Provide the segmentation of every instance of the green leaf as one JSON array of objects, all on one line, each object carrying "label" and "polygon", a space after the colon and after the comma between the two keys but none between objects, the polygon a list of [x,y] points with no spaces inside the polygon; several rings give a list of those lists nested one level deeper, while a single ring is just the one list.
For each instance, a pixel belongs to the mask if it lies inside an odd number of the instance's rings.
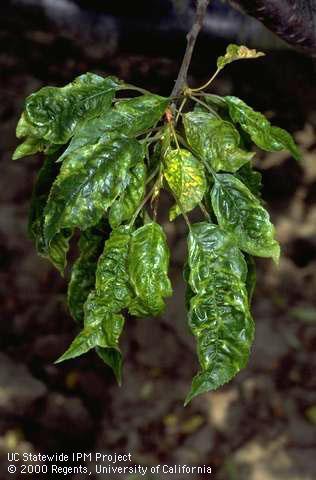
[{"label": "green leaf", "polygon": [[122,226],[112,232],[109,239],[104,243],[104,250],[98,261],[96,276],[96,290],[99,296],[102,297],[107,304],[107,308],[113,312],[118,312],[128,306],[131,300],[132,292],[129,282],[129,277],[127,265],[128,259],[129,248],[131,240],[131,229],[127,226]]},{"label": "green leaf", "polygon": [[96,352],[106,365],[108,365],[113,371],[115,375],[118,384],[121,385],[122,381],[122,356],[121,352],[113,348],[108,348],[96,347]]},{"label": "green leaf", "polygon": [[109,111],[95,119],[85,121],[80,124],[76,130],[75,134],[66,150],[59,159],[60,162],[66,157],[79,148],[83,146],[96,143],[101,137],[106,141],[111,138],[124,135],[125,136],[134,137],[154,126],[162,116],[169,102],[168,98],[148,94],[130,99],[117,102],[114,107]]},{"label": "green leaf", "polygon": [[28,136],[23,143],[18,146],[15,150],[12,157],[13,160],[16,160],[26,156],[32,155],[38,152],[45,151],[46,149],[46,144],[40,139],[34,137]]},{"label": "green leaf", "polygon": [[132,235],[128,261],[130,281],[132,285],[137,298],[129,304],[129,310],[132,315],[140,316],[149,315],[158,315],[165,309],[164,297],[168,297],[172,294],[172,290],[170,281],[168,277],[169,253],[165,235],[160,225],[154,222],[151,222],[137,229]]},{"label": "green leaf", "polygon": [[262,176],[260,172],[253,170],[250,162],[242,166],[237,172],[235,176],[243,183],[244,183],[251,192],[257,197],[261,197],[262,181]]},{"label": "green leaf", "polygon": [[54,236],[49,246],[46,245],[44,234],[44,212],[51,186],[57,174],[59,169],[52,156],[48,156],[38,174],[33,190],[29,214],[28,231],[30,238],[34,241],[38,254],[45,258],[49,259],[52,263],[60,272],[63,275],[66,264],[66,258],[69,247],[69,241],[72,234],[71,230],[67,229],[63,230]]},{"label": "green leaf", "polygon": [[103,242],[102,236],[91,229],[89,229],[81,233],[79,244],[80,255],[72,267],[70,280],[67,293],[68,305],[72,317],[79,323],[83,323],[84,317],[83,307],[89,293],[94,289],[95,281],[95,276],[97,265],[98,256],[100,255]]},{"label": "green leaf", "polygon": [[61,229],[77,227],[84,229],[90,226],[96,225],[107,209],[114,201],[124,188],[128,171],[143,158],[143,148],[135,139],[120,138],[107,143],[102,142],[79,149],[76,154],[64,161],[59,175],[53,185],[45,211],[45,222],[44,231],[47,245]]},{"label": "green leaf", "polygon": [[115,91],[119,85],[117,79],[111,77],[103,78],[97,75],[91,73],[87,73],[78,77],[72,82],[64,87],[60,88],[47,86],[32,94],[26,99],[25,106],[25,123],[23,134],[27,133],[29,135],[44,139],[51,143],[58,144],[64,144],[71,138],[78,123],[84,119],[92,118],[109,109],[113,99]]},{"label": "green leaf", "polygon": [[229,109],[229,113],[234,123],[239,123],[243,129],[249,134],[253,142],[262,149],[268,151],[272,151],[289,150],[295,159],[299,160],[301,155],[291,135],[283,129],[277,127],[273,127],[265,116],[260,113],[255,111],[239,98],[232,96],[226,96],[225,99]]},{"label": "green leaf", "polygon": [[122,315],[109,312],[107,302],[95,292],[91,292],[88,296],[87,300],[84,306],[85,322],[84,328],[77,336],[66,351],[55,363],[59,363],[65,360],[77,357],[96,347],[107,348],[113,348],[118,350],[118,343],[124,324],[124,318]]},{"label": "green leaf", "polygon": [[179,204],[172,207],[169,214],[170,221],[182,212],[188,212],[195,208],[201,200],[202,200],[206,190],[206,181],[203,164],[199,161],[188,151],[184,149],[179,149],[175,150],[169,150],[165,156],[164,161],[165,165],[164,174],[170,188]]},{"label": "green leaf", "polygon": [[253,296],[256,284],[256,265],[254,260],[252,256],[246,254],[245,256],[247,264],[248,274],[247,272],[246,286],[248,294],[248,297],[249,305],[251,301]]},{"label": "green leaf", "polygon": [[112,228],[115,228],[120,225],[125,221],[129,221],[132,217],[140,203],[144,195],[147,169],[144,162],[139,162],[136,166],[132,168],[127,178],[127,184],[125,189],[120,196],[112,205],[109,211],[109,222]]},{"label": "green leaf", "polygon": [[220,70],[224,68],[228,64],[232,62],[237,60],[257,58],[266,55],[262,52],[258,52],[254,49],[249,49],[245,46],[241,45],[242,46],[231,44],[227,47],[225,56],[220,56],[217,61],[217,68]]},{"label": "green leaf", "polygon": [[190,272],[186,274],[192,294],[190,302],[189,318],[189,327],[196,338],[199,361],[201,368],[200,372],[194,377],[190,391],[186,399],[186,404],[199,394],[215,389],[227,382],[243,368],[247,362],[254,333],[254,325],[249,310],[247,292],[244,281],[247,271],[245,261],[240,251],[233,245],[231,237],[218,226],[204,222],[192,225],[188,247],[189,251],[188,264]]},{"label": "green leaf", "polygon": [[254,154],[253,152],[247,152],[239,148],[240,142],[240,137],[238,132],[232,124],[223,120],[214,118],[211,114],[204,112],[190,112],[183,115],[185,131],[188,143],[196,154],[208,162],[212,168],[216,171],[222,170],[230,172],[236,172],[241,166],[250,161]]},{"label": "green leaf", "polygon": [[241,181],[232,175],[226,174],[217,174],[211,195],[212,205],[219,224],[223,229],[233,234],[237,245],[246,252],[252,255],[266,257],[272,257],[277,263],[280,255],[280,248],[278,243],[274,238],[274,228],[270,221],[269,214],[262,206],[259,201]]},{"label": "green leaf", "polygon": [[247,265],[243,255],[236,245],[234,237],[221,228],[217,225],[205,222],[201,222],[192,225],[189,241],[188,264],[190,268],[189,283],[195,292],[199,293],[202,282],[207,283],[215,268],[221,270],[225,270],[235,275],[245,283],[247,276]]}]

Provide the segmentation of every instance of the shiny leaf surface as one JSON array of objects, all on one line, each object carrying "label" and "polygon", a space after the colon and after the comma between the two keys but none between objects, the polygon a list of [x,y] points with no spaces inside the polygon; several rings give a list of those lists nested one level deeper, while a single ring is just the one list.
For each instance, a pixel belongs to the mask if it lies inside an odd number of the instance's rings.
[{"label": "shiny leaf surface", "polygon": [[239,148],[240,140],[239,133],[231,123],[215,118],[210,114],[205,112],[191,112],[184,115],[184,123],[187,140],[194,152],[209,163],[212,168],[216,171],[223,170],[229,172],[236,172],[241,166],[250,161],[254,154],[253,152],[247,152]]},{"label": "shiny leaf surface", "polygon": [[212,205],[219,224],[222,228],[234,235],[236,243],[241,249],[248,253],[256,256],[271,257],[278,263],[280,253],[280,248],[278,243],[274,238],[274,228],[270,221],[269,214],[263,207],[260,202],[241,181],[232,175],[226,174],[217,174],[211,195]]},{"label": "shiny leaf surface", "polygon": [[137,298],[130,304],[129,309],[130,313],[137,316],[152,315],[158,315],[164,310],[165,306],[164,297],[168,297],[172,294],[172,290],[170,281],[168,277],[169,257],[169,250],[167,244],[165,235],[160,225],[154,222],[151,222],[136,230],[132,235],[128,261],[130,281],[132,285]]},{"label": "shiny leaf surface", "polygon": [[188,279],[192,294],[188,319],[190,328],[197,341],[198,356],[201,369],[199,373],[194,377],[190,391],[186,399],[186,404],[192,400],[196,395],[215,389],[227,382],[243,368],[247,362],[254,333],[254,326],[249,310],[247,292],[244,281],[247,270],[244,258],[239,250],[232,243],[231,237],[217,226],[204,222],[193,225],[189,237],[189,253],[188,264],[190,271]]},{"label": "shiny leaf surface", "polygon": [[125,189],[120,196],[112,205],[109,211],[109,221],[112,228],[115,228],[124,222],[130,220],[140,203],[145,193],[146,171],[147,170],[145,164],[141,161],[134,167],[131,170],[127,177],[126,185]]},{"label": "shiny leaf surface", "polygon": [[82,232],[79,242],[79,247],[80,255],[72,267],[70,281],[68,287],[67,297],[69,310],[73,318],[79,323],[83,323],[84,317],[83,307],[89,293],[94,289],[95,283],[95,272],[96,272],[98,256],[100,255],[103,242],[102,236],[91,229]]},{"label": "shiny leaf surface", "polygon": [[[110,108],[115,92],[119,85],[118,81],[113,77],[104,78],[91,73],[87,73],[78,77],[72,82],[64,87],[60,88],[56,87],[45,87],[27,97],[25,104],[25,109],[17,128],[17,138],[27,137],[27,143],[35,143],[39,139],[50,144],[64,144],[71,138],[78,123],[86,119],[90,119],[104,112]],[[22,147],[15,153],[15,158],[22,156],[23,150]],[[40,146],[35,150],[35,145],[32,152],[25,151],[25,154],[36,153],[34,152],[42,149]]]},{"label": "shiny leaf surface", "polygon": [[297,146],[289,133],[280,128],[272,126],[266,117],[260,113],[255,111],[239,98],[232,96],[226,96],[225,99],[229,109],[229,113],[234,123],[239,123],[243,129],[249,134],[254,143],[264,150],[269,151],[289,150],[295,159],[299,160],[301,156]]},{"label": "shiny leaf surface", "polygon": [[176,150],[169,150],[165,156],[164,161],[165,165],[164,174],[170,188],[179,204],[172,207],[169,213],[170,220],[172,220],[183,211],[184,212],[188,212],[195,208],[203,198],[206,188],[206,181],[203,164],[199,161],[188,151],[184,149],[178,149]]},{"label": "shiny leaf surface", "polygon": [[59,175],[52,188],[45,211],[45,224],[44,231],[46,240],[48,244],[61,229],[66,228],[78,227],[84,229],[97,223],[107,209],[121,192],[123,190],[128,172],[143,156],[143,149],[137,141],[132,139],[122,138],[106,143],[99,143],[81,148],[74,158],[70,157],[64,161]]}]

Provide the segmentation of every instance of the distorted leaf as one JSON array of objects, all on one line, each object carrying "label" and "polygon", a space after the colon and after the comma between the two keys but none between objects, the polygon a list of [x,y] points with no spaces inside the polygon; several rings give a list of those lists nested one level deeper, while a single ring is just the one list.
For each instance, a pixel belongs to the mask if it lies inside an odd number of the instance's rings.
[{"label": "distorted leaf", "polygon": [[107,209],[114,201],[124,188],[124,183],[130,168],[142,159],[143,150],[140,144],[134,139],[121,138],[109,143],[99,143],[81,148],[73,156],[66,159],[63,164],[59,175],[53,185],[45,211],[45,222],[44,231],[47,245],[61,229],[66,228],[78,227],[84,229],[97,223]]},{"label": "distorted leaf", "polygon": [[229,172],[236,172],[241,166],[250,161],[254,154],[253,152],[247,152],[239,148],[240,140],[239,133],[231,123],[215,118],[211,114],[204,112],[189,112],[184,115],[184,123],[187,140],[194,152],[209,163],[212,168],[216,171],[223,170]]},{"label": "distorted leaf", "polygon": [[[186,404],[199,394],[215,389],[227,382],[243,368],[247,362],[254,333],[254,325],[250,314],[246,289],[244,279],[247,271],[243,257],[237,248],[233,246],[231,239],[226,233],[217,226],[204,222],[199,224],[193,225],[189,237],[189,252],[188,265],[190,269],[189,278],[189,283],[194,296],[190,299],[189,324],[192,334],[196,337],[199,361],[201,368],[200,372],[194,377],[191,389],[186,399]],[[209,248],[214,245],[214,252]]]},{"label": "distorted leaf", "polygon": [[140,203],[145,193],[146,171],[146,165],[142,161],[132,168],[127,178],[127,184],[124,190],[119,197],[112,205],[109,211],[109,222],[112,228],[115,228],[120,225],[125,221],[129,221],[132,217]]},{"label": "distorted leaf", "polygon": [[235,123],[239,123],[243,129],[249,134],[254,143],[264,150],[269,151],[289,150],[295,159],[300,159],[301,155],[291,135],[283,129],[277,127],[273,127],[265,116],[260,113],[255,111],[239,98],[232,96],[226,96],[225,100],[228,106],[230,116]]},{"label": "distorted leaf", "polygon": [[263,52],[257,51],[254,49],[250,49],[245,46],[241,45],[230,44],[227,48],[224,56],[220,56],[217,61],[217,65],[218,69],[222,69],[228,64],[236,60],[249,59],[257,58],[265,55]]},{"label": "distorted leaf", "polygon": [[206,181],[203,164],[194,157],[189,151],[182,149],[178,149],[176,150],[169,150],[164,159],[165,164],[164,175],[179,205],[172,206],[169,215],[171,221],[182,212],[188,212],[195,208],[202,199],[205,193],[206,187]]},{"label": "distorted leaf", "polygon": [[164,299],[172,294],[172,288],[168,277],[169,253],[165,235],[160,225],[154,222],[151,222],[136,230],[132,235],[128,261],[130,281],[136,294],[136,299],[130,304],[129,309],[130,313],[134,315],[158,315],[163,311],[165,306]]},{"label": "distorted leaf", "polygon": [[214,185],[211,193],[212,205],[219,224],[223,229],[233,234],[237,245],[243,250],[252,255],[266,257],[272,257],[277,263],[280,255],[280,248],[278,243],[274,238],[274,228],[270,221],[269,214],[263,207],[260,202],[241,181],[232,175],[226,174],[217,174]]},{"label": "distorted leaf", "polygon": [[71,314],[76,321],[83,324],[84,316],[83,307],[90,291],[94,289],[95,283],[95,275],[98,257],[100,255],[103,242],[102,236],[91,229],[82,232],[79,242],[79,247],[80,255],[73,265],[69,282],[67,294],[68,306]]}]

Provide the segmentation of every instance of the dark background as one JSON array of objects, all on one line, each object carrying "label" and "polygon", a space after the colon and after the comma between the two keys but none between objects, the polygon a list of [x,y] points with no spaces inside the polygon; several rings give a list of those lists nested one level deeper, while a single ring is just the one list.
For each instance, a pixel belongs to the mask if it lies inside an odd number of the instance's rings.
[{"label": "dark background", "polygon": [[[258,261],[258,283],[252,311],[258,328],[249,366],[226,386],[195,400],[184,410],[183,400],[197,367],[194,343],[186,325],[182,268],[186,250],[186,225],[180,220],[168,224],[166,212],[171,200],[163,196],[159,216],[165,227],[172,256],[171,277],[175,292],[163,317],[145,320],[129,319],[122,340],[125,362],[123,387],[117,387],[111,372],[93,353],[60,365],[52,364],[73,339],[76,328],[67,311],[65,300],[66,284],[46,261],[38,257],[26,233],[27,214],[34,178],[42,160],[39,155],[12,163],[10,156],[16,145],[15,128],[26,96],[43,85],[64,85],[80,73],[91,71],[104,75],[112,74],[161,94],[170,94],[185,46],[185,33],[191,21],[191,2],[179,1],[128,2],[23,0],[0,3],[0,96],[1,148],[0,287],[1,302],[0,405],[0,452],[3,462],[0,468],[0,479],[8,479],[6,451],[33,452],[80,451],[131,452],[135,463],[150,465],[159,463],[212,465],[215,480],[313,480],[316,470],[316,383],[315,379],[316,313],[316,97],[315,66],[311,58],[289,48],[254,20],[240,14],[222,2],[212,2],[203,34],[199,38],[190,72],[190,85],[200,85],[213,72],[217,55],[224,53],[227,42],[233,41],[266,50],[267,57],[230,65],[214,83],[213,92],[220,94],[235,94],[267,114],[271,121],[293,133],[303,152],[303,161],[298,165],[287,152],[258,154],[256,163],[263,176],[263,197],[276,225],[283,252],[279,269],[268,260]],[[89,478],[110,478],[101,475]]]}]

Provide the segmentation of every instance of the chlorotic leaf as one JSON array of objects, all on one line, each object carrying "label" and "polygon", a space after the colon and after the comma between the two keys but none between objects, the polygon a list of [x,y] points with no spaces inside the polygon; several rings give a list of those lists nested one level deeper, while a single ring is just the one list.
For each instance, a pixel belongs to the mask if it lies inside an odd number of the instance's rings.
[{"label": "chlorotic leaf", "polygon": [[84,319],[84,312],[83,307],[89,293],[94,289],[95,283],[95,274],[97,266],[97,261],[100,254],[103,242],[103,237],[92,229],[88,229],[81,233],[79,244],[80,255],[72,267],[70,280],[67,293],[68,307],[73,318],[79,323],[83,323]]},{"label": "chlorotic leaf", "polygon": [[184,124],[187,141],[193,150],[199,156],[208,162],[215,171],[223,170],[229,172],[236,172],[241,166],[250,161],[254,154],[253,152],[247,152],[239,148],[240,140],[239,133],[231,123],[219,119],[215,119],[211,114],[204,112],[189,112],[184,115]]},{"label": "chlorotic leaf", "polygon": [[[196,338],[199,361],[201,368],[200,372],[194,377],[190,391],[186,399],[186,404],[199,394],[216,389],[233,378],[248,361],[254,333],[254,325],[249,310],[247,292],[244,281],[247,270],[245,262],[241,253],[233,244],[230,236],[218,226],[204,222],[192,225],[188,243],[189,256],[188,261],[189,272],[187,276],[192,293],[189,312],[189,327]],[[214,246],[214,251],[209,249]]]},{"label": "chlorotic leaf", "polygon": [[165,235],[160,225],[154,222],[151,222],[137,229],[132,235],[128,261],[130,281],[136,296],[136,300],[132,301],[129,307],[130,313],[137,316],[152,315],[158,315],[165,309],[164,297],[169,297],[172,293],[171,283],[168,277],[169,253]]},{"label": "chlorotic leaf", "polygon": [[135,139],[119,138],[111,142],[105,143],[100,142],[96,144],[81,148],[76,154],[75,158],[69,157],[63,164],[59,175],[53,185],[45,210],[45,222],[44,231],[47,245],[61,229],[66,228],[78,227],[84,229],[90,226],[96,225],[107,209],[122,191],[128,172],[143,156],[143,148]]},{"label": "chlorotic leaf", "polygon": [[147,170],[145,165],[142,161],[132,168],[127,178],[127,185],[117,200],[112,205],[109,211],[109,222],[112,228],[115,228],[124,222],[130,220],[138,207],[144,195],[145,191],[146,174]]},{"label": "chlorotic leaf", "polygon": [[206,190],[206,179],[203,164],[192,155],[188,150],[182,149],[175,150],[169,150],[165,156],[164,161],[165,165],[164,174],[170,188],[179,204],[172,207],[169,214],[170,220],[172,220],[183,211],[184,212],[188,212],[195,208],[201,200],[202,200]]},{"label": "chlorotic leaf", "polygon": [[252,255],[266,257],[272,257],[277,263],[280,255],[280,248],[278,243],[274,238],[274,228],[270,221],[269,215],[260,202],[240,180],[232,175],[228,174],[217,174],[211,195],[212,205],[219,224],[223,229],[234,235],[236,243],[242,250]]},{"label": "chlorotic leaf", "polygon": [[227,48],[224,56],[220,56],[217,61],[217,66],[219,70],[223,69],[226,65],[232,62],[237,60],[258,58],[265,55],[263,52],[257,51],[254,49],[250,49],[245,46],[241,45],[230,44]]},{"label": "chlorotic leaf", "polygon": [[272,151],[289,150],[295,159],[299,160],[301,156],[300,152],[291,135],[284,130],[278,127],[273,127],[264,115],[255,111],[239,98],[232,96],[226,96],[225,100],[228,106],[230,116],[234,123],[239,123],[243,129],[249,134],[253,142],[262,149],[268,151]]}]

